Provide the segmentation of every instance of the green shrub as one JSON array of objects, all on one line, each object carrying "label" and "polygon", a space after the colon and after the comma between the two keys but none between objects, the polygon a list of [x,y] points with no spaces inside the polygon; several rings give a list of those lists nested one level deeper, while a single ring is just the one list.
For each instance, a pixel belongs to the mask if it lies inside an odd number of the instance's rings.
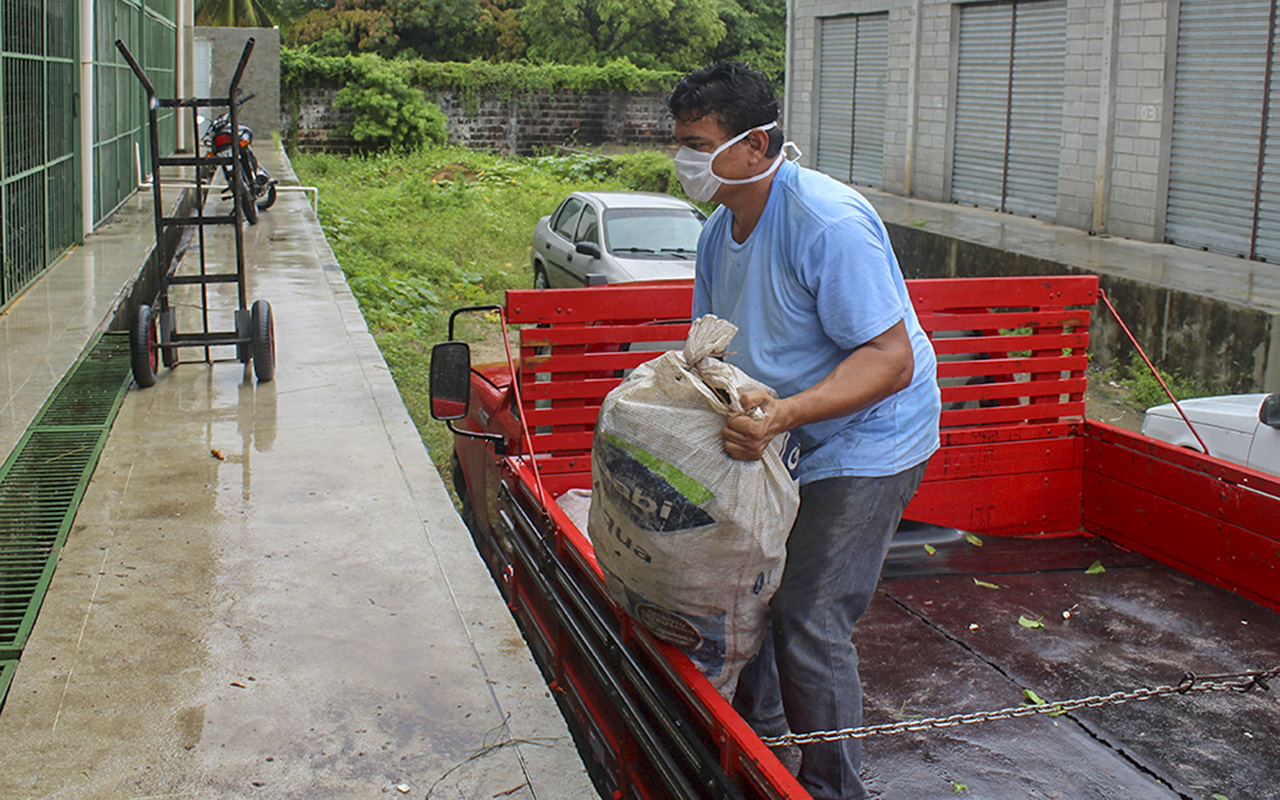
[{"label": "green shrub", "polygon": [[402,75],[379,57],[365,55],[354,59],[355,73],[350,83],[340,90],[335,99],[334,107],[351,109],[355,114],[349,133],[361,147],[368,150],[382,150],[413,151],[425,145],[441,145],[447,140],[447,118],[436,105],[428,101],[422,91],[409,85]]},{"label": "green shrub", "polygon": [[[1121,364],[1121,383],[1132,390],[1132,401],[1135,407],[1142,409],[1170,402],[1157,379],[1136,352],[1131,352],[1127,364]],[[1156,367],[1175,398],[1182,400],[1222,393],[1220,389],[1195,378],[1184,376],[1175,371],[1167,371]]]},{"label": "green shrub", "polygon": [[615,156],[616,175],[630,190],[669,193],[684,195],[675,176],[673,160],[664,153],[650,151]]},{"label": "green shrub", "polygon": [[539,156],[532,161],[534,168],[564,181],[579,183],[604,181],[615,175],[616,163],[607,157],[586,153],[575,153],[570,155],[556,156]]}]

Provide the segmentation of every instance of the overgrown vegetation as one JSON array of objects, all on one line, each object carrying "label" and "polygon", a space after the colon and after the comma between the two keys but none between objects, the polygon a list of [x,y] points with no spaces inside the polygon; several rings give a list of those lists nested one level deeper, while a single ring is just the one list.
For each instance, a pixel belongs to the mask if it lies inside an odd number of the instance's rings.
[{"label": "overgrown vegetation", "polygon": [[355,69],[352,79],[338,92],[334,102],[336,108],[350,108],[354,113],[350,134],[360,147],[369,150],[415,150],[425,145],[443,145],[448,139],[448,122],[443,112],[418,89],[407,83],[401,73],[395,70],[385,61],[375,56],[365,55],[353,60]]},{"label": "overgrown vegetation", "polygon": [[[670,159],[660,153],[641,153],[605,158],[590,154],[509,159],[463,148],[435,147],[415,151],[349,157],[321,154],[294,154],[292,163],[302,182],[319,187],[321,224],[437,467],[446,468],[450,451],[449,437],[443,426],[429,420],[427,370],[431,346],[446,337],[448,312],[461,305],[501,302],[504,290],[532,286],[529,252],[531,234],[540,216],[551,213],[568,192],[581,189],[649,189],[677,187]],[[479,326],[497,334],[496,324]]]},{"label": "overgrown vegetation", "polygon": [[[588,65],[497,63],[477,60],[469,62],[432,62],[419,59],[386,60],[385,67],[409,85],[425,89],[459,88],[466,94],[482,95],[496,93],[505,96],[542,90],[591,90],[668,91],[682,73],[640,68],[626,59],[617,59],[600,66]],[[280,57],[281,85],[287,92],[311,85],[345,85],[357,77],[363,60],[357,56],[322,56],[305,49],[282,48]]]},{"label": "overgrown vegetation", "polygon": [[[1130,352],[1128,362],[1119,362],[1117,372],[1121,383],[1132,391],[1131,401],[1137,408],[1142,409],[1170,402],[1157,379],[1136,352]],[[1224,393],[1228,391],[1225,387],[1211,385],[1193,377],[1186,376],[1176,371],[1168,371],[1156,367],[1175,399],[1181,400]]]}]

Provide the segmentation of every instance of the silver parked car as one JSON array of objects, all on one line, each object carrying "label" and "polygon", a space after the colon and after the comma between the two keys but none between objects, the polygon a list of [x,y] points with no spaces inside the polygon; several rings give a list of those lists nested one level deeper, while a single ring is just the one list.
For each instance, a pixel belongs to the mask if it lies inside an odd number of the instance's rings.
[{"label": "silver parked car", "polygon": [[[1181,406],[1213,456],[1268,473],[1280,475],[1280,393],[1267,394],[1256,393],[1199,398],[1181,401]],[[1169,403],[1147,409],[1142,426],[1142,433],[1153,438],[1199,451],[1199,444],[1173,405]]]},{"label": "silver parked car", "polygon": [[604,283],[692,278],[694,270],[698,237],[706,216],[689,202],[665,194],[634,192],[607,192],[585,191],[571,193],[552,214],[540,220],[533,235],[531,258],[535,288],[562,287],[579,287]]}]

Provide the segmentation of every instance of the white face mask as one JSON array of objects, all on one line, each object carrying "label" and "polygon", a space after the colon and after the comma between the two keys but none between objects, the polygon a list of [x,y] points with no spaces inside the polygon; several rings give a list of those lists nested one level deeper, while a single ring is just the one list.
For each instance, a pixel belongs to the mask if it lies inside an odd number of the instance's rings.
[{"label": "white face mask", "polygon": [[686,146],[681,146],[675,157],[675,167],[678,179],[688,196],[696,201],[703,202],[710,201],[722,184],[738,185],[756,182],[766,178],[779,168],[785,156],[781,151],[770,167],[763,173],[744,179],[724,179],[714,175],[713,164],[716,157],[727,148],[740,141],[756,130],[767,131],[776,127],[776,121],[765,125],[750,129],[728,140],[710,153],[699,152]]}]

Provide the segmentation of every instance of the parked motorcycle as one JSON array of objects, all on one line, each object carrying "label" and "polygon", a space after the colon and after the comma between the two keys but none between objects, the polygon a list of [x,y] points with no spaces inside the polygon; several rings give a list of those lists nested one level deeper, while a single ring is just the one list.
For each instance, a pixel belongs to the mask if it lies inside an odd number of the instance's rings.
[{"label": "parked motorcycle", "polygon": [[[245,186],[243,207],[246,220],[250,224],[257,223],[258,211],[270,208],[276,200],[276,181],[258,161],[252,150],[253,131],[247,126],[239,123],[238,137],[232,133],[229,112],[214,120],[209,126],[203,138],[203,142],[210,153],[220,156],[228,156],[237,140],[241,171]],[[223,164],[222,170],[228,187],[224,192],[224,197],[229,197],[232,190],[234,177],[232,164]],[[244,103],[255,95],[251,94],[239,99],[237,103]]]}]

